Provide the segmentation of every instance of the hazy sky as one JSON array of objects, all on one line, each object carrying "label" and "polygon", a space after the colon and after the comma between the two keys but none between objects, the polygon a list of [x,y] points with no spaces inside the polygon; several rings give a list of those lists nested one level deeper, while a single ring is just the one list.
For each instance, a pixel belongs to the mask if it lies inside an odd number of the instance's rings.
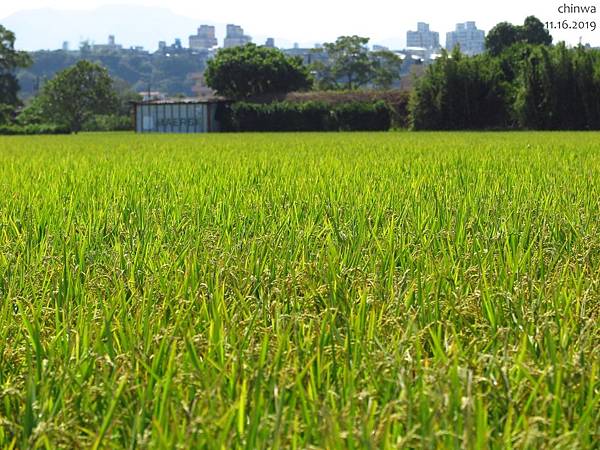
[{"label": "hazy sky", "polygon": [[[600,21],[600,15],[561,16],[556,9],[566,1],[550,0],[501,0],[497,1],[473,0],[412,0],[406,1],[372,0],[303,0],[294,2],[282,0],[213,0],[209,1],[169,0],[125,0],[121,1],[89,0],[23,0],[17,1],[1,0],[0,5],[0,19],[22,10],[42,8],[69,9],[91,9],[103,5],[121,3],[167,7],[176,13],[196,19],[221,23],[240,23],[250,35],[271,35],[301,41],[330,40],[342,34],[358,34],[372,37],[372,42],[404,36],[407,29],[414,28],[417,21],[428,21],[434,30],[439,31],[442,44],[445,40],[445,32],[453,28],[455,23],[474,19],[480,28],[488,30],[501,20],[520,24],[527,15],[535,15],[543,21],[570,19],[575,18]],[[563,39],[575,45],[581,36],[584,42],[600,45],[600,25],[597,31],[553,32],[555,39]],[[581,0],[574,3],[600,6],[600,0]],[[574,1],[568,0],[567,5]]]}]

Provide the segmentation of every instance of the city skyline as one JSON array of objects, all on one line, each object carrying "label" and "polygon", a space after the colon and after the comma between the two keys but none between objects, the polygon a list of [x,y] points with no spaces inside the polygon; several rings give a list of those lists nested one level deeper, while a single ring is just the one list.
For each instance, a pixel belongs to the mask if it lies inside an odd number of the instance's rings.
[{"label": "city skyline", "polygon": [[[450,12],[439,2],[423,0],[417,8],[405,8],[376,0],[369,3],[369,8],[356,1],[345,2],[345,7],[340,9],[335,20],[325,12],[331,9],[331,4],[315,6],[316,2],[308,0],[293,10],[293,14],[283,12],[282,8],[259,8],[273,4],[272,0],[264,0],[251,3],[260,13],[249,14],[242,18],[240,12],[248,8],[243,5],[223,11],[210,5],[201,13],[190,3],[173,0],[166,9],[162,1],[144,1],[145,6],[133,6],[138,0],[129,0],[126,6],[100,0],[91,0],[76,3],[69,0],[61,0],[50,3],[42,0],[24,0],[17,5],[9,4],[0,5],[0,23],[6,23],[10,26],[12,14],[33,14],[28,10],[53,5],[47,12],[58,11],[77,13],[111,4],[114,12],[121,8],[160,8],[190,22],[194,21],[198,25],[205,24],[216,26],[216,38],[223,41],[225,24],[240,23],[248,35],[253,36],[258,43],[270,36],[290,47],[293,42],[299,42],[301,46],[311,46],[319,42],[328,42],[341,35],[356,34],[371,38],[371,43],[400,48],[406,44],[406,32],[413,29],[418,21],[430,24],[432,30],[440,32],[440,41],[444,41],[447,32],[453,31],[458,23],[474,20],[480,29],[487,31],[499,22],[504,21],[520,24],[527,15],[535,15],[542,21],[556,21],[571,16],[558,14],[558,8],[563,2],[529,2],[525,6],[511,0],[507,0],[501,10],[493,14],[498,8],[494,5],[483,8],[477,3],[466,0],[453,5]],[[555,41],[564,40],[573,46],[580,41],[600,46],[599,33],[552,30]],[[74,38],[72,34],[63,38],[74,44],[81,38],[103,43],[108,34],[122,35],[119,30],[110,29],[110,17],[103,34],[85,35],[89,28],[81,29],[78,37]],[[130,36],[122,40],[125,47],[141,45],[151,50],[156,41],[150,45],[141,26],[139,30],[130,30]],[[17,46],[26,50],[35,50],[43,48],[32,48],[22,30],[17,30]],[[188,36],[196,32],[194,28],[181,30],[179,36],[163,36],[168,41],[178,37],[187,44]],[[73,30],[73,24],[62,25],[58,23],[56,29]],[[60,48],[55,39],[46,48]],[[589,14],[584,19],[595,20],[597,15]],[[40,35],[39,26],[30,31]],[[140,36],[139,41],[134,41],[136,31]],[[115,16],[113,21],[117,22],[125,20]],[[438,5],[432,9],[426,5]]]},{"label": "city skyline", "polygon": [[[435,55],[443,48],[449,51],[453,50],[458,44],[466,55],[475,55],[485,52],[485,40],[486,32],[477,28],[476,22],[472,21],[456,24],[455,29],[446,33],[445,43],[440,40],[439,32],[431,29],[429,23],[417,22],[416,31],[410,30],[406,32],[406,46],[402,48],[390,48],[375,44],[370,46],[373,51],[383,50],[402,51],[412,49],[417,51],[422,50],[424,59],[428,60],[430,55]],[[271,37],[267,38],[264,43],[255,42],[250,35],[245,34],[243,27],[237,24],[227,24],[226,28],[227,32],[222,42],[216,37],[215,26],[204,24],[200,24],[195,34],[189,35],[187,47],[181,38],[176,38],[172,45],[163,40],[158,42],[158,51],[167,52],[171,49],[183,49],[193,51],[207,52],[222,48],[228,48],[251,43],[268,47],[286,49],[276,45],[276,40]],[[107,43],[90,45],[92,51],[119,51],[127,49],[117,42],[115,35],[109,35]],[[78,50],[70,46],[66,40],[61,47],[63,51]],[[143,51],[148,50],[140,46],[131,46],[129,50]],[[300,48],[296,42],[290,50],[307,50]],[[322,48],[322,43],[316,43],[313,48]],[[90,44],[81,41],[80,47]]]}]

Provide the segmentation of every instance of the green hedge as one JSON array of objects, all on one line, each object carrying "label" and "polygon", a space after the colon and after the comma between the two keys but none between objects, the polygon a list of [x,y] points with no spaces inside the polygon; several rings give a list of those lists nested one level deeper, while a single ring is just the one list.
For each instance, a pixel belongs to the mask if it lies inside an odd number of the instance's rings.
[{"label": "green hedge", "polygon": [[0,126],[0,135],[32,135],[55,134],[70,134],[68,127],[51,124],[31,124],[29,125],[6,125]]},{"label": "green hedge", "polygon": [[236,131],[240,132],[251,131],[388,131],[391,126],[391,111],[383,100],[371,103],[361,102],[352,102],[340,105],[330,106],[323,102],[312,101],[301,103],[284,102],[256,103],[240,102],[224,107],[220,110],[218,118],[224,131]]},{"label": "green hedge", "polygon": [[350,103],[339,105],[334,111],[334,115],[336,119],[336,124],[339,130],[346,131],[386,131],[390,129],[391,125],[391,112],[387,105],[382,101],[371,103]]},{"label": "green hedge", "polygon": [[95,115],[83,125],[82,131],[130,131],[134,130],[134,125],[131,116],[111,115]]}]

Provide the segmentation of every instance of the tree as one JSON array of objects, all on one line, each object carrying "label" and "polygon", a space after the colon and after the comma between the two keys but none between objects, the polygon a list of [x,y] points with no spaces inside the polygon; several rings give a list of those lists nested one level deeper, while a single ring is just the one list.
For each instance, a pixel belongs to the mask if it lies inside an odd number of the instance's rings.
[{"label": "tree", "polygon": [[428,69],[425,75],[420,79],[411,99],[411,114],[413,128],[419,130],[453,130],[503,128],[508,124],[508,106],[505,101],[506,97],[505,88],[502,82],[502,73],[497,60],[485,55],[466,57],[455,47],[450,57],[446,51]]},{"label": "tree", "polygon": [[600,128],[600,78],[597,74],[600,67],[600,53],[580,46],[571,50],[562,42],[555,47],[535,46],[529,57],[525,62],[518,85],[519,86],[515,109],[522,127],[532,129],[571,130],[596,129]]},{"label": "tree", "polygon": [[532,45],[551,45],[553,39],[549,32],[541,21],[534,16],[530,16],[525,19],[524,24],[521,28],[521,40]]},{"label": "tree", "polygon": [[236,99],[243,99],[258,95],[286,93],[291,91],[308,90],[312,85],[312,80],[307,68],[303,65],[301,59],[287,56],[277,49],[256,46],[254,43],[241,46],[219,50],[215,57],[208,62],[205,77],[206,83],[220,95]]},{"label": "tree", "polygon": [[341,36],[333,43],[325,43],[321,51],[327,52],[329,62],[317,64],[313,67],[317,73],[320,86],[336,89],[344,88],[349,90],[353,90],[365,85],[371,81],[374,73],[373,63],[369,56],[369,52],[367,46],[370,38],[355,36]]},{"label": "tree", "polygon": [[401,58],[393,52],[386,50],[372,52],[373,78],[372,80],[375,87],[382,89],[390,89],[394,82],[400,78],[400,71],[403,63]]},{"label": "tree", "polygon": [[520,38],[520,31],[519,27],[507,22],[501,22],[491,29],[487,36],[486,35],[485,44],[487,49],[491,55],[496,56],[500,55],[502,52],[518,42]]},{"label": "tree", "polygon": [[142,101],[143,97],[142,95],[132,90],[131,86],[126,81],[116,77],[113,77],[113,88],[116,94],[118,106],[115,111],[115,115],[126,116],[131,114],[132,103]]},{"label": "tree", "polygon": [[15,108],[21,104],[18,95],[20,87],[14,72],[17,68],[26,67],[31,63],[30,59],[26,52],[18,51],[14,49],[15,37],[13,32],[0,25],[0,123],[6,123],[14,113]]},{"label": "tree", "polygon": [[72,132],[81,131],[83,124],[97,114],[108,114],[118,110],[118,103],[117,96],[113,87],[113,82],[106,69],[97,64],[83,60],[71,67],[58,73],[55,77],[44,85],[39,100],[40,108],[45,119],[53,123],[67,125]]},{"label": "tree", "polygon": [[552,37],[541,21],[534,16],[530,16],[525,19],[523,26],[516,26],[506,22],[502,22],[496,25],[488,34],[485,41],[486,48],[492,56],[497,56],[518,43],[534,45],[552,45]]}]

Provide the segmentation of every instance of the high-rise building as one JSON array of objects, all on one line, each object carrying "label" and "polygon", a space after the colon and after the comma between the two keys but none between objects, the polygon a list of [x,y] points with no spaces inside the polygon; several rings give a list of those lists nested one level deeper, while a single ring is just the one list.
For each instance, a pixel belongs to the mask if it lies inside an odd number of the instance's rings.
[{"label": "high-rise building", "polygon": [[275,48],[275,42],[274,38],[267,38],[265,45],[265,47],[271,48]]},{"label": "high-rise building", "polygon": [[181,39],[176,37],[173,44],[169,45],[164,41],[159,41],[159,52],[165,54],[185,54],[188,50],[182,46]]},{"label": "high-rise building", "polygon": [[389,47],[381,45],[375,44],[372,47],[372,51],[374,52],[389,51]]},{"label": "high-rise building", "polygon": [[218,43],[215,32],[215,27],[207,25],[201,25],[198,29],[196,35],[189,36],[189,45],[190,49],[195,50],[207,50],[218,45]]},{"label": "high-rise building", "polygon": [[421,22],[417,23],[417,31],[407,31],[407,47],[418,47],[428,49],[436,49],[440,47],[439,34],[438,32],[431,31],[429,24]]},{"label": "high-rise building", "polygon": [[239,26],[231,24],[228,24],[226,28],[227,32],[224,42],[224,48],[229,48],[244,45],[253,41],[250,36],[244,34],[243,28]]},{"label": "high-rise building", "polygon": [[469,21],[469,22],[456,24],[456,31],[448,32],[446,36],[446,49],[451,52],[458,44],[462,52],[467,55],[476,55],[485,52],[485,31],[477,29],[475,22]]},{"label": "high-rise building", "polygon": [[108,40],[106,44],[94,44],[91,49],[95,52],[118,52],[122,50],[122,45],[116,44],[115,35],[109,35]]}]

